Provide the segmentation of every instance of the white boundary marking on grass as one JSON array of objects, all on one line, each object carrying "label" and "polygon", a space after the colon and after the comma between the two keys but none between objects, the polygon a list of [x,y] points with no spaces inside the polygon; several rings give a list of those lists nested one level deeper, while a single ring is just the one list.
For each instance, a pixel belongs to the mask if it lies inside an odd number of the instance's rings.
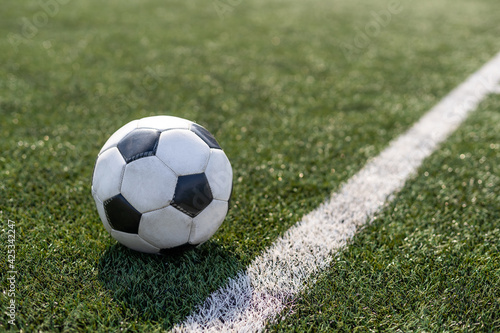
[{"label": "white boundary marking on grass", "polygon": [[269,320],[273,320],[293,297],[305,287],[305,283],[318,272],[328,267],[332,261],[332,253],[341,248],[355,233],[357,229],[365,224],[392,198],[394,193],[400,190],[410,175],[414,174],[424,159],[430,155],[462,122],[488,94],[497,90],[500,79],[500,53],[455,89],[427,113],[405,133],[390,143],[388,147],[371,161],[326,201],[291,228],[267,250],[255,259],[246,270],[228,281],[227,285],[214,292],[202,305],[181,324],[175,327],[173,331],[182,332],[212,331],[217,332],[248,332],[261,331]]}]

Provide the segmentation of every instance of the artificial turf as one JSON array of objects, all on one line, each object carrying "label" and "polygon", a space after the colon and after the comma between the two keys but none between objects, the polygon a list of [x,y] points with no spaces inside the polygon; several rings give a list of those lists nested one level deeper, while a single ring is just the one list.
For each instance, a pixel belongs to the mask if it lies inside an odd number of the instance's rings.
[{"label": "artificial turf", "polygon": [[500,143],[500,96],[495,96],[482,103],[480,109],[432,156],[425,161],[418,173],[397,196],[370,224],[355,236],[345,249],[335,255],[334,262],[328,270],[316,279],[316,283],[306,290],[283,313],[284,319],[268,327],[269,331],[329,332],[334,331],[357,332],[380,331],[411,332],[440,332],[463,331],[496,332],[500,330],[500,219]]},{"label": "artificial turf", "polygon": [[[15,326],[8,326],[5,313],[8,297],[3,293],[1,329],[33,331],[130,331],[167,329],[185,317],[195,306],[253,259],[280,234],[316,206],[434,104],[499,50],[498,4],[493,0],[401,2],[401,10],[364,44],[355,44],[360,30],[374,19],[373,12],[388,10],[389,1],[362,2],[317,0],[308,2],[264,1],[234,1],[221,12],[220,1],[91,1],[61,1],[49,11],[37,1],[19,1],[2,4],[0,15],[0,150],[0,220],[5,231],[9,219],[16,224],[17,313]],[[218,233],[200,248],[175,257],[158,257],[135,253],[117,244],[102,227],[90,194],[91,173],[97,153],[109,135],[130,120],[157,114],[180,116],[200,123],[214,134],[233,164],[234,188],[231,211]],[[6,289],[7,262],[2,262],[1,281]]]}]

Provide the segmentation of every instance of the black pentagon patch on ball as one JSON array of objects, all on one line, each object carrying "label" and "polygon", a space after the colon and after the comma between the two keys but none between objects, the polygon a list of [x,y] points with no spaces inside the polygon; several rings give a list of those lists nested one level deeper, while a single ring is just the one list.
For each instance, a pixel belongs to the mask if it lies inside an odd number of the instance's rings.
[{"label": "black pentagon patch on ball", "polygon": [[174,195],[171,205],[191,217],[195,217],[212,202],[213,198],[211,190],[207,179],[205,173],[198,173],[200,174],[195,174],[180,176],[179,175]]},{"label": "black pentagon patch on ball", "polygon": [[159,139],[161,132],[157,130],[151,129],[135,129],[121,140],[117,145],[117,147],[121,153],[127,163],[131,162],[140,158],[145,157],[151,156],[155,155],[158,145]]},{"label": "black pentagon patch on ball", "polygon": [[220,145],[218,143],[215,138],[208,130],[201,126],[196,124],[192,124],[190,130],[199,136],[210,148],[221,149]]},{"label": "black pentagon patch on ball", "polygon": [[107,218],[109,223],[114,230],[120,231],[128,233],[137,234],[138,232],[140,220],[142,214],[138,211],[120,194],[118,194],[104,202],[104,207]]}]

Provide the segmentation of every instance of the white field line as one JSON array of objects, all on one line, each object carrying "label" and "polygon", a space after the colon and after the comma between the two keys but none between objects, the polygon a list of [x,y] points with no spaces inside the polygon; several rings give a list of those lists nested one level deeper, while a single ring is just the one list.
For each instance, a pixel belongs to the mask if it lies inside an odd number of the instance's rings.
[{"label": "white field line", "polygon": [[200,331],[223,332],[248,332],[261,331],[265,326],[267,321],[272,321],[315,274],[328,267],[332,261],[334,252],[339,250],[355,233],[357,229],[371,220],[384,204],[392,199],[394,193],[401,189],[408,177],[414,174],[424,159],[430,155],[440,143],[444,141],[477,106],[488,94],[498,89],[500,78],[500,53],[455,89],[427,113],[405,133],[390,143],[388,147],[372,160],[324,203],[303,218],[298,224],[291,228],[268,249],[254,260],[246,270],[228,281],[227,285],[214,292],[202,305],[181,324],[172,329],[178,332],[196,332]]}]

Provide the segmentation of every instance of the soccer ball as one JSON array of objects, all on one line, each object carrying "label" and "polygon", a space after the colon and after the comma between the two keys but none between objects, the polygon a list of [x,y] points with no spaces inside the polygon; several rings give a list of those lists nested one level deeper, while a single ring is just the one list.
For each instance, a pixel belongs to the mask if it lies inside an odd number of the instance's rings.
[{"label": "soccer ball", "polygon": [[106,142],[99,153],[95,165],[92,182],[92,193],[101,220],[106,230],[120,243],[134,250],[147,253],[168,253],[171,249],[187,248],[198,245],[208,240],[219,228],[226,216],[232,189],[232,170],[229,160],[211,133],[201,126],[185,119],[169,116],[155,116],[132,121],[115,132]]}]

